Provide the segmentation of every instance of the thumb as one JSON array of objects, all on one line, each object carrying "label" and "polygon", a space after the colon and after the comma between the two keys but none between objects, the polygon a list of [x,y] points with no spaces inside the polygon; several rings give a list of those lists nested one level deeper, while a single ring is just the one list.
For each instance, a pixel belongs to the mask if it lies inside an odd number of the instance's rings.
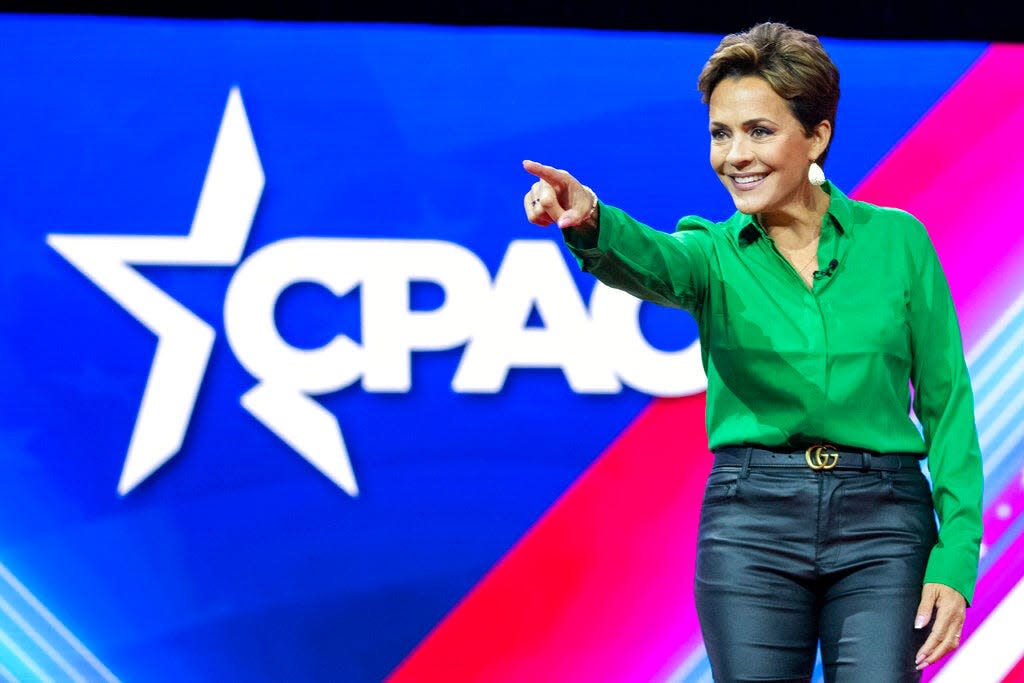
[{"label": "thumb", "polygon": [[921,629],[931,621],[932,616],[938,594],[938,590],[933,585],[925,585],[922,591],[922,597],[917,609],[915,621],[914,625],[915,629]]},{"label": "thumb", "polygon": [[573,227],[577,225],[582,221],[582,217],[579,211],[573,208],[571,208],[561,214],[557,221],[558,227],[561,228]]}]

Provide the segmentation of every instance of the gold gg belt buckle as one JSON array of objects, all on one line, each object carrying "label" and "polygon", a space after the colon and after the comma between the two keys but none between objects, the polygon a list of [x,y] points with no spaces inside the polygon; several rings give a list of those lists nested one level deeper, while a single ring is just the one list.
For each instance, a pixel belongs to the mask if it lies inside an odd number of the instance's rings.
[{"label": "gold gg belt buckle", "polygon": [[819,471],[832,469],[837,465],[839,457],[839,453],[835,446],[827,444],[819,444],[808,447],[805,453],[805,459],[808,465],[812,470]]}]

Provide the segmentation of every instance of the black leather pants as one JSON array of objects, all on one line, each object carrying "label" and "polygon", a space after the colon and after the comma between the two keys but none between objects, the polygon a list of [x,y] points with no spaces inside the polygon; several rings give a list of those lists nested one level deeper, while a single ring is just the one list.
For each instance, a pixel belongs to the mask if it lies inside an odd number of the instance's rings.
[{"label": "black leather pants", "polygon": [[734,683],[745,681],[809,681],[819,640],[826,681],[842,683],[892,683],[921,680],[913,661],[930,628],[913,629],[928,555],[937,538],[930,488],[918,466],[893,472],[844,470],[816,472],[808,468],[741,467],[716,465],[709,476],[701,512],[695,578],[696,607],[715,682]]}]

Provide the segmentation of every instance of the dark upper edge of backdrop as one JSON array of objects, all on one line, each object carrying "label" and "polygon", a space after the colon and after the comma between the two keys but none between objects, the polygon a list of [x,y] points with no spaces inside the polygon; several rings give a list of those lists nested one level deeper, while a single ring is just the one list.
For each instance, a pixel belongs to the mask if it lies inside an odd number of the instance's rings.
[{"label": "dark upper edge of backdrop", "polygon": [[492,26],[567,27],[722,34],[744,29],[762,20],[778,20],[822,36],[857,38],[1024,42],[1024,13],[1017,3],[995,0],[936,0],[926,3],[919,0],[890,0],[886,2],[865,2],[857,0],[761,0],[551,0],[367,0],[343,2],[324,0],[150,0],[138,1],[0,0],[0,12],[38,13],[329,22],[373,22]]}]

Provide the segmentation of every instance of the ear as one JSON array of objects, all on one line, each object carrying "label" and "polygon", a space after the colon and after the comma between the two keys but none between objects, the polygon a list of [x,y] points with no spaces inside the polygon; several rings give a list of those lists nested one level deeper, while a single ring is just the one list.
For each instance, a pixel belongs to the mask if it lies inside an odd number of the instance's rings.
[{"label": "ear", "polygon": [[832,134],[832,124],[827,120],[822,120],[811,132],[810,138],[812,143],[809,151],[810,157],[809,161],[814,161],[818,160],[828,147]]}]

